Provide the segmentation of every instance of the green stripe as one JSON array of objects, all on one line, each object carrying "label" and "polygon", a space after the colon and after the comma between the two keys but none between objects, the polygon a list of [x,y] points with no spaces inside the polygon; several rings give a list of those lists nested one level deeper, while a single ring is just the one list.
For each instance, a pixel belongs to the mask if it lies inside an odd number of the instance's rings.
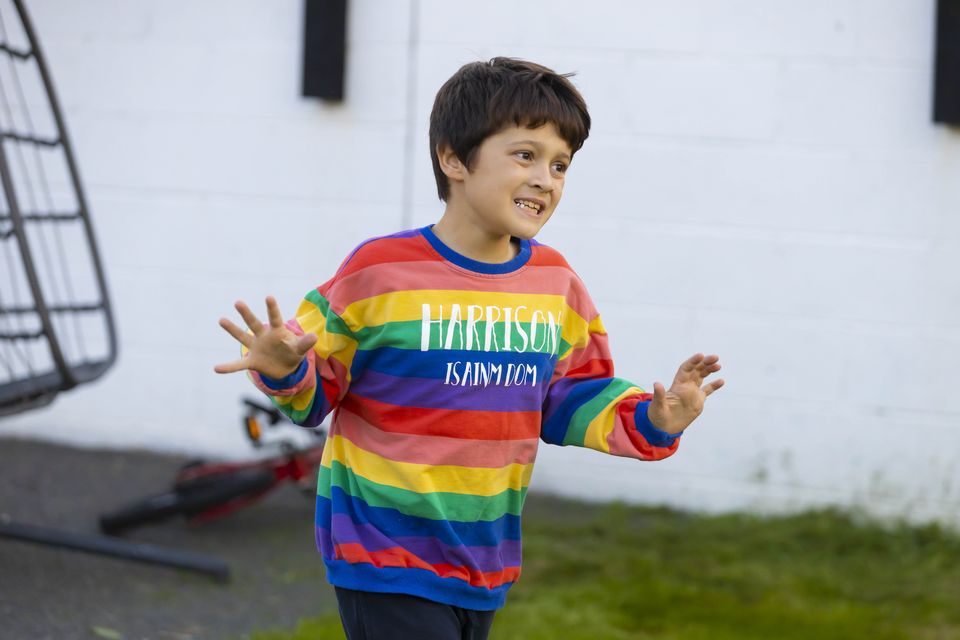
[{"label": "green stripe", "polygon": [[636,387],[632,382],[619,378],[613,378],[607,386],[596,396],[577,409],[571,418],[570,423],[563,440],[563,445],[572,445],[583,446],[586,432],[590,422],[597,416],[606,410],[616,397],[631,387]]},{"label": "green stripe", "polygon": [[[288,404],[281,404],[278,399],[278,396],[268,396],[272,404],[285,415],[298,424],[305,420],[311,409],[317,393],[323,393],[319,386],[319,379],[317,383],[318,386],[307,407],[302,411],[296,411],[293,407],[292,403]],[[253,381],[252,375],[248,371],[247,378]]]},{"label": "green stripe", "polygon": [[[422,320],[392,322],[364,327],[351,334],[366,350],[371,350],[384,346],[419,350],[421,346]],[[445,348],[447,337],[447,325],[443,325],[443,343],[440,342],[437,326],[433,324],[429,349],[434,350]],[[487,322],[481,321],[476,323],[476,332],[479,339],[479,347],[476,338],[473,342],[471,350],[482,350],[486,337]],[[494,323],[493,336],[498,350],[504,351],[505,322]],[[466,350],[466,325],[463,323],[463,331],[456,331],[450,348],[458,350]],[[514,323],[509,323],[511,330],[511,351],[515,353],[517,348],[523,344],[523,339]],[[537,343],[542,347],[550,347],[550,341],[544,343],[543,332],[548,330],[548,325],[538,323]],[[560,336],[558,354],[564,354],[569,350],[570,344]],[[525,352],[532,353],[538,352],[532,349],[533,344],[529,339],[529,325],[524,324],[524,330],[528,334]],[[463,340],[459,339],[462,333]],[[491,347],[495,346],[492,340]]]},{"label": "green stripe", "polygon": [[481,496],[443,492],[420,493],[376,483],[356,474],[340,462],[332,461],[332,468],[321,466],[318,476],[318,495],[330,498],[330,487],[334,485],[374,507],[393,508],[407,515],[434,520],[471,522],[496,520],[507,513],[519,516],[527,490],[526,486],[520,491],[509,489],[492,496]]},{"label": "green stripe", "polygon": [[281,404],[276,396],[270,396],[271,402],[286,416],[295,423],[300,424],[306,419],[310,412],[318,394],[322,394],[323,392],[319,385],[321,385],[318,380],[316,386],[308,404],[304,409],[299,411],[294,409],[292,402],[287,404]]},{"label": "green stripe", "polygon": [[354,337],[353,333],[346,323],[331,309],[329,301],[316,290],[314,290],[305,295],[305,300],[313,304],[324,315],[326,322],[326,332],[333,333]]}]

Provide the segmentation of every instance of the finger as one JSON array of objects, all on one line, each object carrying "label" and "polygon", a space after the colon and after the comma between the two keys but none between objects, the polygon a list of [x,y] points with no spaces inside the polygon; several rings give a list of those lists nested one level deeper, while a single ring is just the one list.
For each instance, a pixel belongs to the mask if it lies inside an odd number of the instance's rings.
[{"label": "finger", "polygon": [[712,365],[700,368],[699,371],[702,377],[706,377],[711,374],[721,370],[721,365],[718,363]]},{"label": "finger", "polygon": [[654,382],[653,389],[654,387],[654,394],[653,403],[660,405],[665,402],[665,398],[666,392],[663,384],[659,382]]},{"label": "finger", "polygon": [[318,338],[316,334],[310,333],[299,337],[295,344],[295,350],[298,354],[303,355],[309,352],[313,348],[316,343]]},{"label": "finger", "polygon": [[259,335],[263,330],[263,326],[259,319],[252,313],[247,305],[242,301],[236,301],[235,306],[236,310],[239,312],[244,321],[253,333],[255,335]]},{"label": "finger", "polygon": [[237,361],[216,365],[213,370],[217,373],[222,374],[232,373],[248,369],[249,368],[247,359],[242,359]]},{"label": "finger", "polygon": [[702,353],[696,353],[681,364],[680,371],[687,372],[693,371],[697,366],[702,361],[704,357]]},{"label": "finger", "polygon": [[277,303],[275,298],[269,295],[266,299],[266,304],[270,326],[274,328],[279,328],[283,326],[283,320]]},{"label": "finger", "polygon": [[252,341],[252,336],[225,317],[219,320],[219,325],[231,335],[236,340],[248,348],[250,348]]},{"label": "finger", "polygon": [[719,363],[719,357],[715,355],[708,355],[694,365],[694,372],[702,379],[721,369],[721,365]]},{"label": "finger", "polygon": [[715,391],[720,388],[724,385],[724,379],[719,379],[701,388],[705,396],[709,396]]},{"label": "finger", "polygon": [[719,356],[715,355],[706,355],[703,359],[700,364],[703,366],[711,366],[719,362]]}]

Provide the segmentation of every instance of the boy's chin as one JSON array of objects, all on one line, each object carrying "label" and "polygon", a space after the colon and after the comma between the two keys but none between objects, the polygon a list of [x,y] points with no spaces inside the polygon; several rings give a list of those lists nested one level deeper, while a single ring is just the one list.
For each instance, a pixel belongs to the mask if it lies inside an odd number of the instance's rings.
[{"label": "boy's chin", "polygon": [[539,233],[540,229],[532,230],[528,230],[516,229],[511,235],[512,237],[523,240],[531,240]]},{"label": "boy's chin", "polygon": [[545,219],[542,224],[525,224],[513,225],[512,233],[510,234],[514,237],[526,240],[531,240],[541,231],[546,221]]}]

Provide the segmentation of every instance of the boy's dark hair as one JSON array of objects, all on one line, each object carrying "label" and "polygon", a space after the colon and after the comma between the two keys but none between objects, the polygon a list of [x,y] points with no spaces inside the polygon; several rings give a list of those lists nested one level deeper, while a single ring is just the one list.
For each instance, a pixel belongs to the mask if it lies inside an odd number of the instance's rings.
[{"label": "boy's dark hair", "polygon": [[459,69],[438,91],[431,114],[429,135],[430,151],[440,199],[446,201],[449,195],[449,182],[440,167],[437,151],[439,144],[449,145],[466,168],[470,169],[477,150],[484,140],[510,124],[535,128],[551,122],[574,153],[581,148],[589,133],[590,119],[584,99],[568,79],[572,74],[559,74],[541,65],[515,58],[497,57],[487,62],[468,63]]}]

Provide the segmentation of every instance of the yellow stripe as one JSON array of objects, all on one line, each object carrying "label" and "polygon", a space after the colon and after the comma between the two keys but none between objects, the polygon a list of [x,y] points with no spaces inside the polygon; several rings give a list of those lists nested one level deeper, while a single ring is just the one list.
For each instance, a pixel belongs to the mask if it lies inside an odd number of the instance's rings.
[{"label": "yellow stripe", "polygon": [[589,342],[593,334],[597,334],[606,335],[606,330],[599,315],[595,316],[593,320],[588,323],[579,316],[574,314],[579,322],[575,326],[571,326],[564,322],[562,337],[570,346],[562,353],[558,354],[558,360],[563,360],[570,356],[574,350],[585,347]]},{"label": "yellow stripe", "polygon": [[[534,464],[510,464],[500,468],[484,468],[443,465],[420,464],[396,461],[384,458],[363,449],[340,435],[328,438],[324,453],[325,464],[329,466],[331,460],[335,460],[347,466],[356,474],[377,483],[422,494],[440,492],[486,496],[496,495],[508,489],[520,490],[528,485]],[[331,450],[331,458],[327,458],[327,449]]]},{"label": "yellow stripe", "polygon": [[314,347],[315,354],[325,359],[334,358],[343,364],[347,370],[349,379],[349,371],[357,346],[357,341],[340,333],[326,332],[326,317],[317,306],[305,298],[298,308],[296,319],[305,333],[313,333],[318,336],[318,340]]},{"label": "yellow stripe", "polygon": [[588,331],[605,333],[598,317],[589,323],[566,303],[564,296],[548,294],[477,292],[458,290],[412,290],[386,293],[354,302],[347,306],[340,316],[354,332],[366,327],[383,325],[387,322],[419,321],[423,319],[423,305],[428,304],[436,314],[443,307],[444,321],[449,321],[453,304],[460,305],[460,321],[467,321],[468,305],[476,305],[482,307],[492,306],[502,310],[498,321],[503,322],[502,308],[513,308],[511,322],[528,323],[532,321],[534,313],[538,311],[544,314],[551,312],[562,324],[562,339],[576,346],[583,346],[588,340]]},{"label": "yellow stripe", "polygon": [[450,309],[453,304],[459,304],[463,315],[462,319],[466,319],[467,305],[509,307],[514,309],[514,319],[529,323],[535,310],[574,313],[567,305],[563,296],[547,294],[480,292],[460,290],[411,290],[385,293],[358,301],[347,306],[341,316],[352,328],[384,324],[385,319],[392,321],[422,320],[422,305],[427,304],[434,308],[444,307],[445,320],[449,318]]},{"label": "yellow stripe", "polygon": [[[297,394],[292,396],[274,396],[275,401],[282,405],[292,405],[293,409],[299,412],[304,410],[309,406],[315,395],[322,395],[323,391],[318,386],[314,385],[306,388]],[[306,375],[313,375],[313,371],[308,371]]]},{"label": "yellow stripe", "polygon": [[630,387],[615,398],[589,423],[584,435],[584,446],[596,450],[609,453],[608,437],[614,428],[615,419],[617,415],[616,407],[620,401],[629,396],[643,392],[639,387]]}]

